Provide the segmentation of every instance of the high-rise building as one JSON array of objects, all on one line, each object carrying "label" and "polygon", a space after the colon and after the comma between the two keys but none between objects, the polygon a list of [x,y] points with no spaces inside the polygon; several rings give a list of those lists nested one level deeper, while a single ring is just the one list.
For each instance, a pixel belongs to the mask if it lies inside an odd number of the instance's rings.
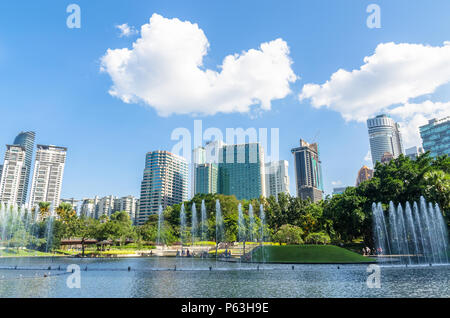
[{"label": "high-rise building", "polygon": [[201,193],[202,194],[217,193],[218,189],[218,165],[214,163],[206,163],[202,164],[197,164],[195,171],[195,194]]},{"label": "high-rise building", "polygon": [[81,200],[81,205],[80,212],[81,216],[95,218],[96,209],[97,201],[99,200],[86,198]]},{"label": "high-rise building", "polygon": [[79,200],[75,199],[76,198],[65,199],[61,198],[60,201],[60,203],[66,203],[70,204],[75,211],[79,210],[78,209],[79,204],[80,204]]},{"label": "high-rise building", "polygon": [[288,161],[284,160],[277,161],[271,162],[265,164],[265,184],[266,182],[265,188],[266,192],[265,196],[268,197],[273,196],[277,198],[279,193],[284,193],[289,194],[289,188]]},{"label": "high-rise building", "polygon": [[141,184],[141,192],[139,212],[137,219],[137,224],[141,225],[145,223],[150,215],[157,214],[159,206],[165,207],[180,203],[188,199],[188,165],[186,159],[177,155],[171,153],[167,151],[154,151],[146,154],[145,168],[143,175],[143,180]]},{"label": "high-rise building", "polygon": [[333,192],[332,195],[341,194],[343,194],[347,188],[348,187],[335,187],[337,188],[333,188]]},{"label": "high-rise building", "polygon": [[371,152],[373,164],[375,167],[376,162],[380,162],[385,153],[390,153],[395,158],[396,158],[403,153],[403,148],[401,136],[399,129],[399,124],[395,123],[393,119],[384,114],[368,119],[367,122]]},{"label": "high-rise building", "polygon": [[424,151],[422,147],[418,147],[414,146],[414,147],[407,148],[405,151],[405,155],[411,159],[411,160],[415,160],[418,156],[424,153]]},{"label": "high-rise building", "polygon": [[25,147],[18,145],[6,145],[7,149],[5,155],[4,162],[0,184],[0,202],[19,205],[23,205],[23,194],[25,190],[25,179],[27,170],[25,160],[26,156]]},{"label": "high-rise building", "polygon": [[0,181],[1,179],[1,178],[3,170],[3,166],[4,165],[0,164]]},{"label": "high-rise building", "polygon": [[52,202],[55,207],[59,205],[66,157],[67,149],[66,147],[60,147],[52,145],[37,145],[37,149],[35,161],[30,196],[30,207],[36,206],[40,202]]},{"label": "high-rise building", "polygon": [[258,143],[249,143],[237,145],[226,145],[219,149],[219,193],[226,195],[234,195],[238,200],[259,198],[261,196],[265,196],[265,176],[264,153],[262,146]]},{"label": "high-rise building", "polygon": [[309,198],[314,202],[320,201],[323,197],[323,186],[321,164],[319,150],[317,143],[310,144],[300,138],[300,147],[294,148],[291,151],[294,156],[295,162],[295,168],[296,184],[297,196],[303,199]]},{"label": "high-rise building", "polygon": [[115,202],[117,199],[115,196],[111,195],[107,196],[106,196],[99,199],[96,206],[95,218],[99,220],[102,216],[106,216],[108,217],[115,212]]},{"label": "high-rise building", "polygon": [[450,156],[450,116],[440,119],[436,119],[429,120],[428,124],[420,127],[420,134],[423,141],[423,147],[425,151],[430,151],[431,156],[435,157],[441,155],[446,154]]},{"label": "high-rise building", "polygon": [[26,132],[22,132],[17,135],[14,141],[14,145],[18,145],[22,146],[25,150],[25,167],[26,169],[24,183],[24,190],[22,194],[21,204],[25,204],[27,200],[27,195],[29,187],[29,182],[31,170],[32,163],[32,159],[35,137],[35,132],[30,131]]},{"label": "high-rise building", "polygon": [[194,149],[193,148],[192,154],[191,175],[191,179],[190,177],[191,183],[191,199],[197,192],[198,194],[196,187],[196,170],[199,165],[206,163],[206,152],[204,147],[198,147]]},{"label": "high-rise building", "polygon": [[123,197],[117,198],[114,203],[114,212],[120,211],[120,212],[124,211],[128,214],[133,224],[135,223],[137,213],[138,203],[139,200],[135,197],[131,195]]},{"label": "high-rise building", "polygon": [[356,181],[356,186],[359,186],[361,183],[370,179],[373,177],[373,170],[364,165],[358,172],[357,178]]}]

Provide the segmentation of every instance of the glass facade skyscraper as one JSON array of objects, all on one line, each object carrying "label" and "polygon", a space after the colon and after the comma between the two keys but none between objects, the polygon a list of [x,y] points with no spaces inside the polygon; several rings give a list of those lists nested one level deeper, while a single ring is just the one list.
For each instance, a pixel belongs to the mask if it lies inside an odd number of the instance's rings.
[{"label": "glass facade skyscraper", "polygon": [[435,119],[430,120],[428,124],[420,127],[420,134],[423,141],[423,147],[425,151],[430,151],[433,157],[439,156],[445,154],[450,155],[450,116],[440,119],[441,120]]},{"label": "glass facade skyscraper", "polygon": [[29,186],[29,181],[31,172],[33,151],[35,139],[35,132],[29,131],[27,132],[23,132],[19,133],[16,137],[13,144],[21,146],[25,149],[25,166],[26,172],[25,170],[24,185],[24,190],[21,195],[22,196],[21,200],[21,204],[25,204],[27,197],[28,190]]},{"label": "glass facade skyscraper", "polygon": [[262,146],[258,143],[249,143],[237,145],[226,145],[219,149],[219,193],[226,195],[234,195],[238,200],[258,198],[265,195],[265,176],[264,153]]},{"label": "glass facade skyscraper", "polygon": [[399,129],[399,125],[391,118],[383,114],[367,120],[371,153],[373,163],[374,167],[378,161],[380,163],[384,155],[388,153],[392,155],[393,158],[396,158],[403,153],[403,148],[401,136]]},{"label": "glass facade skyscraper", "polygon": [[323,196],[323,187],[321,163],[319,156],[319,151],[317,143],[310,144],[301,139],[300,142],[300,147],[294,148],[291,151],[294,156],[295,162],[295,170],[296,182],[297,196],[303,199],[309,198],[314,202],[320,201]]},{"label": "glass facade skyscraper", "polygon": [[213,163],[206,163],[202,164],[197,164],[195,171],[195,185],[196,193],[207,194],[211,193],[212,194],[217,193],[218,189],[218,165]]},{"label": "glass facade skyscraper", "polygon": [[177,155],[171,153],[167,151],[155,151],[146,153],[145,166],[141,188],[140,206],[136,223],[141,226],[147,221],[149,216],[153,214],[157,214],[160,205],[164,208],[188,200],[188,165],[186,159]]}]

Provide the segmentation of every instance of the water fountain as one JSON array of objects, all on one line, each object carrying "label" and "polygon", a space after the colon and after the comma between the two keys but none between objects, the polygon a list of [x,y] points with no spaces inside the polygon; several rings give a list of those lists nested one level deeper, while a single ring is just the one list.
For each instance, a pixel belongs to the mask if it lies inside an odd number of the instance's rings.
[{"label": "water fountain", "polygon": [[201,240],[206,241],[207,239],[207,228],[208,230],[207,223],[207,213],[206,209],[205,202],[206,201],[202,200],[201,207]]},{"label": "water fountain", "polygon": [[260,220],[261,224],[260,229],[260,241],[262,256],[263,263],[265,263],[265,251],[264,247],[265,237],[265,228],[266,224],[265,213],[264,209],[263,204],[260,204]]},{"label": "water fountain", "polygon": [[400,203],[396,209],[394,204],[390,201],[388,213],[387,219],[380,203],[372,205],[374,228],[374,237],[377,251],[379,255],[393,258],[405,264],[448,264],[448,237],[447,228],[442,214],[438,205],[427,204],[424,198],[420,197],[420,209],[418,204],[414,201],[412,208],[408,201],[403,207]]},{"label": "water fountain", "polygon": [[249,231],[248,239],[252,242],[254,242],[254,238],[255,220],[254,215],[253,208],[252,204],[249,204],[249,209],[248,213],[249,217],[249,227],[248,231]]},{"label": "water fountain", "polygon": [[192,204],[191,213],[191,232],[192,246],[194,246],[195,240],[197,236],[197,228],[198,224],[197,219],[197,212],[195,202]]},{"label": "water fountain", "polygon": [[158,212],[158,221],[157,238],[157,244],[160,245],[162,244],[161,235],[162,228],[164,220],[163,209],[162,205],[159,205]]},{"label": "water fountain", "polygon": [[180,236],[181,244],[183,244],[186,240],[185,241],[186,231],[186,216],[184,202],[181,206],[180,213]]},{"label": "water fountain", "polygon": [[217,257],[217,253],[220,242],[222,242],[224,238],[224,234],[223,221],[221,208],[219,200],[216,200],[216,259]]}]

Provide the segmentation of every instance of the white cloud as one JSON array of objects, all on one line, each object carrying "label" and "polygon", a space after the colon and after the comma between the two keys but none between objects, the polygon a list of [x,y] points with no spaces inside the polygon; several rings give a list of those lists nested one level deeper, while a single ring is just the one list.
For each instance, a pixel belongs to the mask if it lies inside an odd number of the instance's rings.
[{"label": "white cloud", "polygon": [[324,106],[341,113],[344,119],[363,122],[369,117],[386,110],[392,105],[405,104],[411,99],[428,94],[432,94],[438,87],[450,82],[450,42],[444,42],[444,46],[434,46],[404,43],[396,44],[391,42],[379,44],[376,49],[374,54],[364,58],[364,63],[359,69],[355,69],[350,72],[343,69],[340,69],[332,75],[330,79],[323,84],[305,84],[299,97],[301,100],[310,99],[313,106],[317,108]]},{"label": "white cloud", "polygon": [[333,181],[330,183],[334,186],[338,186],[343,184],[342,183],[339,179],[338,181]]},{"label": "white cloud", "polygon": [[120,30],[119,38],[120,37],[128,37],[132,35],[137,34],[137,30],[132,26],[129,26],[126,22],[125,24],[117,25],[116,24],[116,28]]},{"label": "white cloud", "polygon": [[400,118],[400,124],[403,141],[405,148],[422,145],[422,141],[420,136],[419,127],[428,123],[428,120],[434,118],[442,118],[450,115],[450,102],[443,103],[441,102],[433,102],[428,100],[421,103],[413,104],[408,103],[406,104],[392,109],[388,112],[393,116]]},{"label": "white cloud", "polygon": [[168,19],[154,13],[149,22],[141,27],[141,37],[133,44],[132,48],[108,49],[101,61],[101,70],[109,74],[113,82],[109,93],[127,103],[135,103],[142,102],[156,109],[159,115],[166,116],[173,114],[196,114],[211,115],[217,113],[248,112],[252,106],[259,105],[262,110],[270,110],[272,100],[285,98],[291,91],[290,84],[296,81],[297,77],[291,69],[292,62],[289,56],[289,49],[287,43],[281,39],[261,44],[259,49],[251,49],[240,54],[228,55],[223,61],[219,72],[204,67],[203,60],[207,54],[209,43],[204,33],[197,25],[187,21],[183,22],[178,19]]}]

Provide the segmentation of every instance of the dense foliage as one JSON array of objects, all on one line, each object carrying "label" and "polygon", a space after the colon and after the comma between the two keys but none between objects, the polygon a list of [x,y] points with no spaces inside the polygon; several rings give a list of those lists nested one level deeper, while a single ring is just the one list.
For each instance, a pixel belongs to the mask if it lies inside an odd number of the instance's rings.
[{"label": "dense foliage", "polygon": [[[242,203],[245,231],[240,234],[247,242],[252,237],[255,241],[262,239],[291,244],[305,243],[310,244],[348,243],[361,238],[369,246],[373,246],[372,237],[372,215],[371,206],[373,202],[380,202],[386,207],[390,201],[403,204],[407,201],[418,201],[421,195],[429,202],[437,202],[448,219],[450,212],[450,157],[444,156],[433,159],[427,153],[413,160],[401,155],[387,164],[377,164],[373,178],[355,187],[348,187],[344,193],[328,197],[317,203],[280,193],[277,199],[273,197],[238,201],[235,197],[216,194],[206,194],[196,195],[192,200],[184,202],[187,224],[186,232],[182,234],[185,242],[191,241],[190,223],[192,206],[195,202],[198,222],[200,222],[201,204],[204,199],[207,213],[207,221],[197,233],[197,241],[216,241],[216,200],[220,200],[224,226],[224,237],[219,241],[232,242],[239,240],[238,223],[238,204]],[[143,226],[133,226],[126,212],[116,212],[109,217],[104,216],[99,220],[77,216],[70,205],[63,203],[56,209],[58,217],[53,223],[53,235],[50,248],[58,248],[61,239],[76,238],[84,243],[88,239],[95,239],[100,242],[109,240],[120,246],[133,240],[139,247],[145,243],[153,243],[157,242],[158,216],[153,214]],[[9,242],[10,246],[26,246],[42,250],[45,245],[50,205],[44,202],[39,205],[39,214],[44,220],[34,225],[28,233],[15,230]],[[181,241],[180,216],[181,203],[166,209],[163,214],[164,218],[160,233],[159,243],[168,244]],[[254,226],[250,230],[249,209],[252,203],[254,214]],[[266,223],[264,227],[260,219],[260,205],[264,209]]]}]

